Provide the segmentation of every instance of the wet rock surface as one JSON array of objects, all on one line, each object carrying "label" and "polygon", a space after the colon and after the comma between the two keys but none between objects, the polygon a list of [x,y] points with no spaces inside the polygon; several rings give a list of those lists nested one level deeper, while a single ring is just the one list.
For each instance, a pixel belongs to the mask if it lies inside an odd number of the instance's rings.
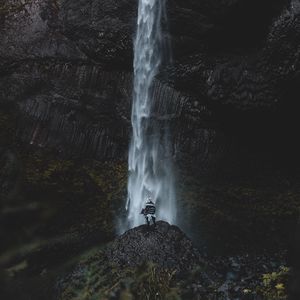
[{"label": "wet rock surface", "polygon": [[[193,245],[191,241],[177,226],[172,226],[164,221],[158,221],[156,227],[144,225],[131,229],[116,238],[101,251],[99,251],[95,254],[90,255],[84,260],[67,276],[63,278],[58,282],[57,288],[58,299],[74,299],[77,297],[83,297],[84,293],[88,290],[92,297],[103,297],[109,299],[120,299],[127,289],[127,294],[131,294],[136,299],[143,298],[144,290],[156,297],[164,298],[171,288],[172,277],[176,274],[179,276],[185,276],[195,268],[201,265],[204,269],[198,273],[198,278],[201,278],[202,284],[208,285],[210,281],[209,274],[212,274],[208,263],[203,260],[199,252]],[[137,281],[136,285],[132,282]],[[85,285],[84,289],[80,288]]]},{"label": "wet rock surface", "polygon": [[80,262],[71,273],[59,281],[57,287],[58,299],[65,300],[78,299],[88,293],[91,298],[120,299],[126,294],[134,299],[142,299],[144,293],[165,299],[172,299],[171,295],[180,299],[241,299],[245,300],[268,299],[281,295],[281,299],[286,299],[284,293],[289,275],[289,269],[285,267],[285,253],[261,253],[257,255],[209,256],[196,249],[184,233],[177,226],[172,226],[165,222],[159,221],[155,230],[144,225],[132,229],[118,237],[101,251],[91,254]]},{"label": "wet rock surface", "polygon": [[197,264],[201,263],[201,257],[199,253],[193,245],[190,239],[176,226],[172,226],[165,222],[159,220],[156,227],[144,225],[130,230],[117,238],[107,252],[107,256],[111,263],[115,264],[120,267],[136,267],[146,262],[153,262],[162,268],[173,269],[180,271],[191,269]]}]

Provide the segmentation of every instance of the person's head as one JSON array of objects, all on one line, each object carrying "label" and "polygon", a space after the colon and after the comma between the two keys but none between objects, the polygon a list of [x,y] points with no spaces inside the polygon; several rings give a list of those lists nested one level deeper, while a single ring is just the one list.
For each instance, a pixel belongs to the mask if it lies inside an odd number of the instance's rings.
[{"label": "person's head", "polygon": [[154,204],[151,197],[149,195],[146,201],[146,204]]}]

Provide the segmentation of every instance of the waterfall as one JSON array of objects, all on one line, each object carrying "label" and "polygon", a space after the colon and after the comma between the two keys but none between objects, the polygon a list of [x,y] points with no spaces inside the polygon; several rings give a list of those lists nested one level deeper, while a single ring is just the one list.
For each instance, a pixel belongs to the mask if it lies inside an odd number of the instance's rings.
[{"label": "waterfall", "polygon": [[144,220],[140,212],[145,203],[146,198],[150,196],[156,204],[157,210],[157,218],[168,222],[174,224],[176,219],[175,193],[170,142],[168,127],[166,121],[162,121],[155,109],[155,96],[153,92],[154,80],[158,72],[162,62],[163,53],[167,44],[162,35],[161,26],[162,21],[165,15],[165,0],[139,0],[137,30],[134,45],[134,83],[132,113],[132,138],[129,150],[129,166],[128,197],[126,207],[128,213],[127,224],[127,229],[142,224]]}]

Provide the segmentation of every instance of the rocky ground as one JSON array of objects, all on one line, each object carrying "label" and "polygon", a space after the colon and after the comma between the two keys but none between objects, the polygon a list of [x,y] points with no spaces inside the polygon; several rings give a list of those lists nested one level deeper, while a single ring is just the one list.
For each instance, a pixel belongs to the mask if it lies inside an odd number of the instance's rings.
[{"label": "rocky ground", "polygon": [[164,222],[158,222],[156,228],[145,225],[132,229],[119,237],[111,244],[101,251],[91,254],[84,260],[67,276],[60,281],[57,287],[58,299],[68,300],[75,299],[131,299],[278,299],[285,299],[285,291],[289,273],[289,269],[284,266],[284,255],[271,258],[261,254],[259,256],[249,255],[230,257],[211,257],[201,254],[192,244],[191,240],[177,227]]}]

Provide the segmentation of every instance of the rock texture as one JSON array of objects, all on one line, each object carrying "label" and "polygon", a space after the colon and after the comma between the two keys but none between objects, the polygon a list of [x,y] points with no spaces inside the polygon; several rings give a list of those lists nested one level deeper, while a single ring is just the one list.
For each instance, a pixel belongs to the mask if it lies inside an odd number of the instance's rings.
[{"label": "rock texture", "polygon": [[[261,135],[254,122],[258,115],[262,119],[259,128],[271,123],[270,127],[276,126],[275,119],[280,118],[282,131],[292,131],[296,124],[286,121],[297,105],[290,92],[296,89],[299,78],[299,1],[267,1],[263,4],[258,1],[184,1],[169,0],[168,4],[169,24],[165,24],[166,36],[171,42],[174,54],[173,64],[165,67],[159,77],[162,82],[159,87],[157,101],[159,106],[166,105],[161,103],[165,97],[169,98],[165,111],[160,113],[160,117],[171,122],[174,139],[174,157],[179,161],[196,160],[198,168],[205,173],[212,171],[222,158],[226,159],[233,151],[240,151],[239,155],[248,157],[252,154],[242,153],[235,144],[232,128],[239,134],[248,129],[250,135],[258,137],[252,142],[257,143]],[[21,119],[18,132],[22,141],[42,146],[50,146],[61,151],[71,151],[78,155],[88,155],[99,159],[124,158],[126,152],[130,130],[131,75],[132,67],[132,38],[134,34],[137,2],[132,0],[125,0],[114,3],[110,1],[38,1],[12,1],[6,0],[1,8],[2,25],[0,32],[1,43],[0,50],[1,81],[1,103],[11,102],[17,104]],[[178,101],[178,92],[182,93]],[[265,133],[270,134],[271,128]]]},{"label": "rock texture", "polygon": [[[272,248],[285,247],[298,218],[300,165],[298,135],[299,121],[300,45],[300,0],[185,0],[167,0],[169,23],[164,25],[164,37],[171,43],[172,61],[166,60],[154,86],[156,105],[152,118],[163,127],[169,127],[173,148],[172,155],[178,167],[178,201],[182,226],[198,241],[212,240],[214,250],[227,247],[258,250],[262,242]],[[114,220],[112,215],[121,215],[126,192],[126,163],[130,132],[130,112],[132,88],[132,42],[135,30],[137,6],[137,0],[2,0],[0,5],[0,205],[1,235],[9,252],[3,255],[5,266],[14,272],[27,277],[26,268],[37,270],[29,279],[32,285],[24,283],[28,290],[37,285],[36,280],[48,265],[45,261],[37,267],[26,261],[27,255],[15,253],[14,249],[26,243],[24,248],[38,250],[40,239],[47,244],[48,237],[57,239],[63,228],[68,236],[71,232],[81,237],[75,241],[88,240],[89,247],[101,240],[99,228],[105,232],[105,238],[112,238]],[[159,233],[169,232],[171,236],[181,236],[180,232],[161,223],[157,232],[148,233],[155,246],[163,240]],[[126,264],[121,252],[125,241],[118,239],[111,250],[111,259],[121,266]],[[171,240],[166,246],[172,254],[171,264],[183,267],[183,262],[177,259],[177,250]],[[146,248],[140,255],[137,241],[131,250],[141,261],[151,256]],[[177,243],[187,249],[188,259],[198,256],[184,238]],[[148,245],[142,228],[129,234],[144,241],[144,247]],[[75,273],[86,278],[91,269],[85,265]],[[104,261],[93,259],[95,269]],[[20,287],[19,297],[26,298],[30,291],[25,295]],[[71,234],[66,243],[71,246],[74,239]],[[13,279],[10,286],[18,286]],[[40,259],[47,260],[47,254]]]},{"label": "rock texture", "polygon": [[159,220],[156,227],[144,225],[130,230],[117,238],[107,252],[107,256],[110,262],[122,268],[127,267],[136,267],[145,263],[151,262],[165,269],[173,269],[179,271],[184,271],[191,270],[194,266],[199,264],[202,260],[200,255],[192,243],[178,227],[172,226],[165,222]]},{"label": "rock texture", "polygon": [[[279,293],[274,286],[280,283],[285,285],[287,280],[287,268],[282,267],[282,257],[273,257],[274,261],[267,254],[226,257],[216,257],[204,256],[194,247],[189,239],[178,227],[172,226],[165,222],[159,221],[155,230],[144,225],[132,229],[117,238],[103,250],[89,255],[78,264],[70,274],[61,279],[57,286],[57,299],[64,300],[71,300],[80,299],[85,296],[88,300],[96,298],[115,300],[126,296],[135,299],[153,298],[157,297],[161,299],[188,299],[241,299],[245,300],[264,299],[268,300]],[[262,281],[263,273],[266,278],[272,278],[266,286]]]},{"label": "rock texture", "polygon": [[204,262],[200,254],[186,235],[177,227],[161,221],[157,225],[156,229],[143,225],[132,229],[117,238],[103,250],[89,256],[79,264],[75,268],[69,275],[60,280],[57,286],[58,288],[57,298],[63,300],[76,299],[82,297],[87,293],[89,294],[88,299],[96,298],[117,299],[121,299],[125,291],[135,299],[141,299],[145,297],[158,297],[165,299],[167,293],[171,291],[175,278],[183,278],[199,267],[198,278],[204,285],[208,285],[211,281],[209,277],[211,270],[208,263]]}]

